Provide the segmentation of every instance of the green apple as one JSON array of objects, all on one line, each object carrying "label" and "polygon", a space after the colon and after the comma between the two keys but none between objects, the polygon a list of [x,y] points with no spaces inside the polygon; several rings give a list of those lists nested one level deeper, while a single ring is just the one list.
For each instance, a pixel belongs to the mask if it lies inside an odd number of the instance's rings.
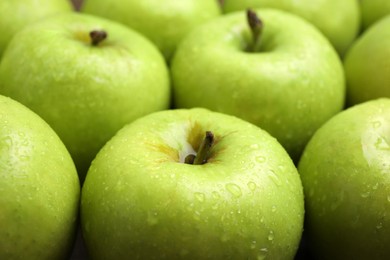
[{"label": "green apple", "polygon": [[360,13],[359,4],[357,0],[301,0],[224,0],[222,5],[224,12],[228,12],[247,9],[245,8],[274,8],[290,12],[300,16],[306,19],[314,25],[329,39],[340,55],[343,55],[359,33],[360,25]]},{"label": "green apple", "polygon": [[178,44],[187,33],[200,24],[220,15],[220,9],[216,0],[166,0],[162,2],[158,0],[145,0],[141,1],[135,0],[85,0],[82,9],[83,12],[101,16],[120,22],[140,32],[149,38],[160,50],[168,61],[174,52]]},{"label": "green apple", "polygon": [[53,130],[37,115],[21,104],[7,97],[0,96],[0,212],[0,259],[9,260],[39,260],[68,259],[73,244],[78,213],[80,190],[79,179],[73,162],[64,145]]},{"label": "green apple", "polygon": [[362,23],[363,30],[366,30],[368,28],[377,21],[384,17],[388,15],[390,15],[390,1],[386,0],[360,0]]},{"label": "green apple", "polygon": [[0,92],[17,100],[29,107],[49,123],[62,139],[73,157],[82,180],[95,154],[112,135],[124,125],[139,117],[155,111],[167,109],[170,103],[170,87],[168,70],[163,57],[155,46],[138,33],[118,23],[84,14],[70,13],[50,18],[27,27],[13,38],[0,64]]},{"label": "green apple", "polygon": [[93,162],[83,186],[81,204],[81,217],[83,233],[90,256],[94,259],[197,259],[293,259],[298,247],[303,227],[304,206],[301,182],[295,166],[282,146],[266,132],[251,124],[235,117],[199,108],[160,111],[137,120],[121,129],[101,150]]},{"label": "green apple", "polygon": [[38,1],[34,0],[14,0],[10,1],[6,0],[1,0],[0,5],[0,59],[7,45],[14,35],[16,33],[26,26],[33,22],[38,21],[44,18],[55,15],[62,12],[68,12],[72,10],[69,0],[42,0]]},{"label": "green apple", "polygon": [[389,143],[390,125],[390,99],[385,98],[366,102],[355,106],[335,116],[319,129],[306,147],[298,168],[304,188],[306,207],[306,223],[305,229],[308,233],[309,244],[316,259],[390,259],[390,147]]},{"label": "green apple", "polygon": [[344,63],[347,86],[347,104],[352,105],[380,97],[390,97],[390,67],[389,63],[390,57],[390,16],[379,21],[366,30],[355,42],[348,52],[345,58]]},{"label": "green apple", "polygon": [[237,116],[261,127],[276,137],[287,150],[294,160],[298,159],[306,143],[317,128],[343,108],[345,93],[344,73],[341,61],[334,49],[326,39],[317,29],[301,18],[279,10],[261,9],[257,12],[264,25],[260,36],[254,36],[255,40],[253,44],[244,11],[226,15],[200,26],[184,39],[178,48],[171,65],[174,103],[178,108],[201,107]]}]

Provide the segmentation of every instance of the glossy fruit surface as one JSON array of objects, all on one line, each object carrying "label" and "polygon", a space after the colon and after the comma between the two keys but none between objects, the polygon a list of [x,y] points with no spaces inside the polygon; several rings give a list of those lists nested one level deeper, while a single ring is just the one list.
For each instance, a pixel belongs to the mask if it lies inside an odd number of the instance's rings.
[{"label": "glossy fruit surface", "polygon": [[308,235],[308,241],[316,258],[323,259],[388,259],[390,255],[389,243],[390,221],[390,147],[389,143],[390,125],[390,99],[379,99],[357,105],[335,116],[317,131],[307,146],[299,164],[299,171],[304,187],[306,208],[305,229]]},{"label": "glossy fruit surface", "polygon": [[[158,112],[139,119],[119,131],[98,154],[89,171],[83,188],[81,205],[83,233],[92,259],[126,259],[130,256],[135,259],[257,259],[261,258],[280,259],[292,259],[297,251],[302,231],[304,213],[302,187],[296,168],[282,146],[266,132],[238,118],[201,109],[173,110]],[[183,164],[185,156],[198,150],[206,130],[213,132],[215,140],[206,163],[201,165]]]},{"label": "glossy fruit surface", "polygon": [[19,103],[0,95],[0,217],[0,259],[20,259],[43,260],[64,259],[68,258],[73,245],[78,213],[80,189],[79,181],[75,167],[67,150],[53,130],[37,115]]}]

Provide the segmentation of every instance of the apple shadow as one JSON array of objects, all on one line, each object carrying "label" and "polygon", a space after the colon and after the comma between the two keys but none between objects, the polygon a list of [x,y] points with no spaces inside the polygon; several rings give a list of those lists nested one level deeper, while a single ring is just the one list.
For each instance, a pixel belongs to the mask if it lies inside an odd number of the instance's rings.
[{"label": "apple shadow", "polygon": [[87,260],[89,259],[87,251],[85,245],[82,235],[81,226],[82,225],[78,224],[77,233],[75,241],[73,250],[71,256],[69,260]]}]

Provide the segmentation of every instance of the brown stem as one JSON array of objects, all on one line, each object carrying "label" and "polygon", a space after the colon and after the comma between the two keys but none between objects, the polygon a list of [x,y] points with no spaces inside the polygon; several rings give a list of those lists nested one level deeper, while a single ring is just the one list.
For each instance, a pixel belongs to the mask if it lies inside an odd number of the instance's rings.
[{"label": "brown stem", "polygon": [[206,133],[205,137],[202,142],[199,148],[196,156],[193,163],[194,165],[198,165],[206,163],[209,157],[210,152],[214,141],[214,136],[212,132],[210,131],[206,131]]},{"label": "brown stem", "polygon": [[252,52],[256,52],[260,49],[261,41],[261,37],[263,30],[264,25],[262,21],[254,11],[250,9],[247,9],[247,21],[249,26],[251,30],[253,42],[252,43],[249,47],[248,50]]},{"label": "brown stem", "polygon": [[186,156],[185,159],[184,163],[187,164],[193,164],[196,156],[194,154],[190,154]]},{"label": "brown stem", "polygon": [[90,32],[91,44],[94,46],[96,46],[101,42],[107,38],[107,33],[103,30],[94,30]]},{"label": "brown stem", "polygon": [[211,148],[214,142],[214,136],[212,132],[210,131],[206,131],[205,137],[202,142],[199,148],[196,157],[194,154],[190,154],[185,157],[185,159],[184,163],[188,164],[192,164],[196,165],[205,164],[209,158],[210,152],[211,152]]}]

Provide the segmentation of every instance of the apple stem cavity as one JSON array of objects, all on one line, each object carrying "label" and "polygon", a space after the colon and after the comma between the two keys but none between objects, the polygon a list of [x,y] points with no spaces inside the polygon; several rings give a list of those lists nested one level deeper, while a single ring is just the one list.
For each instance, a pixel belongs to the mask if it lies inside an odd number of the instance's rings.
[{"label": "apple stem cavity", "polygon": [[186,164],[190,164],[199,165],[207,163],[211,149],[212,146],[214,142],[214,136],[212,132],[210,131],[206,131],[205,137],[202,142],[199,148],[196,156],[192,154],[186,156],[185,161]]},{"label": "apple stem cavity", "polygon": [[96,46],[100,43],[107,38],[107,33],[103,30],[94,30],[92,31],[91,31],[89,35],[90,35],[91,41],[92,46]]},{"label": "apple stem cavity", "polygon": [[251,31],[253,41],[251,45],[249,45],[248,51],[251,52],[256,52],[260,50],[262,34],[264,25],[262,21],[258,16],[255,11],[251,9],[247,9],[247,21]]}]

